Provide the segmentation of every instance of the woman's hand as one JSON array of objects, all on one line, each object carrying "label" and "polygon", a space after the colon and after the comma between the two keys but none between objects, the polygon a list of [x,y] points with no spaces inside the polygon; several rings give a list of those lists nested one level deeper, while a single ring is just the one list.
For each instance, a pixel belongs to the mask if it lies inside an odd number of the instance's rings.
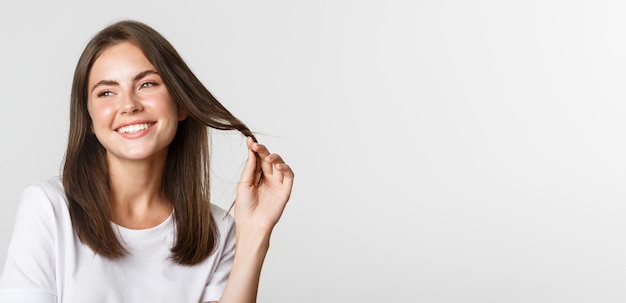
[{"label": "woman's hand", "polygon": [[249,136],[247,140],[248,156],[237,190],[234,208],[234,214],[236,229],[236,246],[233,264],[226,287],[219,302],[256,302],[257,293],[261,270],[269,245],[269,238],[274,227],[280,218],[291,194],[294,175],[291,169],[278,154],[271,154],[265,146],[254,142]]},{"label": "woman's hand", "polygon": [[269,235],[281,216],[290,196],[293,184],[294,174],[291,169],[278,154],[271,154],[265,146],[254,142],[251,137],[247,137],[248,157],[237,190],[235,204],[235,220],[238,232],[260,232]]}]

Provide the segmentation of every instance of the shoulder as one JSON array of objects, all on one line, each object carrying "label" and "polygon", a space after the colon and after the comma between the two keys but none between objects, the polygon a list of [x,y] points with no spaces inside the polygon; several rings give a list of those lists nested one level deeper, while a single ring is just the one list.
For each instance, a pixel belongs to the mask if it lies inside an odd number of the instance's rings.
[{"label": "shoulder", "polygon": [[25,190],[32,190],[34,189],[39,190],[46,194],[52,196],[50,197],[55,197],[59,195],[65,196],[65,192],[63,187],[61,177],[57,176],[46,180],[39,181],[28,186]]},{"label": "shoulder", "polygon": [[28,186],[23,190],[22,195],[34,195],[39,196],[48,200],[58,202],[63,202],[63,204],[66,204],[65,190],[63,188],[63,184],[61,181],[61,176],[52,178],[34,183]]},{"label": "shoulder", "polygon": [[67,212],[67,201],[60,177],[57,177],[37,182],[30,185],[23,189],[18,206],[18,215],[27,216],[34,216],[44,218],[56,217],[60,214]]},{"label": "shoulder", "polygon": [[[59,178],[54,178],[38,182],[24,188],[19,201],[11,238],[8,248],[6,260],[0,288],[16,290],[16,297],[24,291],[34,291],[42,293],[42,297],[50,295],[50,299],[55,292],[56,287],[55,274],[58,259],[65,255],[59,250],[66,234],[71,234],[71,225],[68,220],[69,216],[67,209],[64,191]],[[0,301],[4,302],[5,297],[1,297]]]},{"label": "shoulder", "polygon": [[55,243],[59,238],[59,227],[64,226],[63,220],[67,221],[69,217],[67,207],[65,196],[60,180],[57,178],[47,180],[38,182],[30,185],[23,189],[17,208],[13,230],[13,234],[11,238],[12,255],[15,260],[20,260],[22,254],[29,254],[28,258],[32,257],[39,258],[39,257],[46,258],[50,256]]}]

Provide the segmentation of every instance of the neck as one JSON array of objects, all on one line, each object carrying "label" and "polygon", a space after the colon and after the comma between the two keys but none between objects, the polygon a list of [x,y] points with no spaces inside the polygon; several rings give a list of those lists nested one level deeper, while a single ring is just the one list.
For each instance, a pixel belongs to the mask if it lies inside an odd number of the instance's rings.
[{"label": "neck", "polygon": [[131,160],[123,160],[118,158],[107,156],[107,161],[109,172],[111,195],[112,220],[116,223],[126,227],[139,229],[152,227],[157,225],[167,218],[171,212],[171,204],[163,195],[161,187],[163,174],[165,166],[166,150],[162,155],[156,156],[146,160],[137,161]]}]

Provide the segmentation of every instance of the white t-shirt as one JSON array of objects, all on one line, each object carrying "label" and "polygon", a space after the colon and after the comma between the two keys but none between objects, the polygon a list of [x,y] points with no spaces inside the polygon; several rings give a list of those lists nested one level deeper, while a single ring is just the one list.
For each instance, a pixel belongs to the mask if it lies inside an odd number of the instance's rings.
[{"label": "white t-shirt", "polygon": [[174,224],[172,216],[156,227],[142,230],[131,230],[111,223],[130,255],[118,260],[112,260],[96,254],[78,239],[72,228],[65,194],[59,177],[27,187],[23,192],[18,209],[13,233],[8,250],[6,263],[0,284],[0,302],[23,303],[21,302],[38,303],[133,302],[187,302],[191,303],[219,301],[231,270],[235,249],[235,227],[233,218],[222,209],[212,204],[211,210],[219,231],[219,240],[215,252],[200,264],[192,266],[179,265],[168,258],[174,238]]}]

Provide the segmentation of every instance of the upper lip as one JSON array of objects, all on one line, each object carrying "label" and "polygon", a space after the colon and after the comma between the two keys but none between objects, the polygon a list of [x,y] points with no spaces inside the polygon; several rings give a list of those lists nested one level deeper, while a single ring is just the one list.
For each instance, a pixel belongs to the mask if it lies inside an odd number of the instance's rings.
[{"label": "upper lip", "polygon": [[125,122],[120,124],[113,128],[116,130],[116,131],[123,127],[131,125],[147,123],[151,123],[152,124],[156,123],[155,121],[147,120],[133,120],[135,121],[131,121]]}]

